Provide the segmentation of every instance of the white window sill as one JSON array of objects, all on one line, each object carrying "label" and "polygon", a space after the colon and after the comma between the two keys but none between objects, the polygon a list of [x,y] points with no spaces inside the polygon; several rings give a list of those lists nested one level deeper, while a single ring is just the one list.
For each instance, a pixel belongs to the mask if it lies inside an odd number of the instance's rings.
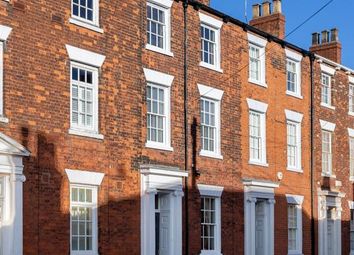
[{"label": "white window sill", "polygon": [[287,170],[290,171],[299,173],[303,173],[303,169],[296,168],[292,167],[287,167]]},{"label": "white window sill", "polygon": [[147,43],[145,48],[148,50],[149,50],[162,54],[172,57],[175,55],[169,50],[163,49],[162,49],[158,47],[148,44]]},{"label": "white window sill", "polygon": [[331,174],[327,173],[323,173],[322,171],[321,176],[323,177],[336,178],[336,175]]},{"label": "white window sill", "polygon": [[303,255],[303,253],[302,252],[292,251],[288,251],[288,255]]},{"label": "white window sill", "polygon": [[261,162],[257,161],[249,160],[248,164],[249,162],[249,164],[254,165],[265,167],[269,167],[269,164],[265,162]]},{"label": "white window sill", "polygon": [[211,65],[207,63],[201,61],[199,65],[199,66],[207,68],[215,71],[221,73],[223,73],[223,70],[220,68],[214,65]]},{"label": "white window sill", "polygon": [[201,255],[221,255],[223,254],[219,251],[211,250],[202,250],[200,254]]},{"label": "white window sill", "polygon": [[69,23],[77,25],[81,27],[83,27],[94,31],[99,33],[103,33],[103,29],[97,26],[81,21],[75,18],[70,18],[69,21]]},{"label": "white window sill", "polygon": [[[349,179],[350,182],[354,182],[354,176],[350,176]],[[353,250],[353,252],[354,252],[354,251]]]},{"label": "white window sill", "polygon": [[205,157],[213,158],[217,159],[221,159],[222,161],[223,157],[221,154],[220,154],[208,151],[202,150],[201,150],[199,155]]},{"label": "white window sill", "polygon": [[303,96],[300,95],[291,91],[286,91],[286,94],[290,96],[295,97],[299,99],[303,99]]},{"label": "white window sill", "polygon": [[335,107],[331,105],[329,105],[325,103],[321,102],[321,106],[328,108],[332,110],[335,110]]},{"label": "white window sill", "polygon": [[[348,116],[349,115],[354,117],[354,112],[348,112]],[[353,252],[354,252],[354,251],[353,250]]]},{"label": "white window sill", "polygon": [[145,147],[153,149],[168,151],[173,151],[173,148],[172,147],[162,143],[152,142],[148,142],[150,141],[146,142]]},{"label": "white window sill", "polygon": [[96,133],[88,131],[81,130],[70,128],[69,130],[69,134],[79,136],[91,138],[102,140],[104,139],[104,136],[101,134]]},{"label": "white window sill", "polygon": [[264,82],[256,80],[249,78],[248,81],[253,84],[263,87],[268,88],[267,84]]},{"label": "white window sill", "polygon": [[3,116],[0,116],[0,122],[3,123],[9,123],[9,119]]},{"label": "white window sill", "polygon": [[71,251],[70,255],[99,255],[99,254],[98,252],[86,251]]}]

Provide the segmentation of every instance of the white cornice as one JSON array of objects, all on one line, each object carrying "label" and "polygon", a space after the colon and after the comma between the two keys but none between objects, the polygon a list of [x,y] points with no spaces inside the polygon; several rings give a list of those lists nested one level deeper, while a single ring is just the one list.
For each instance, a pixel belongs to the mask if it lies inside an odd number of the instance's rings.
[{"label": "white cornice", "polygon": [[324,130],[332,132],[334,132],[336,125],[336,124],[326,121],[322,120],[320,120],[321,129]]},{"label": "white cornice", "polygon": [[267,112],[268,104],[255,100],[249,98],[245,99],[247,100],[248,106],[250,110],[252,110],[260,112],[265,113]]},{"label": "white cornice", "polygon": [[201,96],[204,97],[210,98],[219,101],[221,101],[224,92],[221,90],[204,85],[200,84],[198,84],[198,89]]},{"label": "white cornice", "polygon": [[89,65],[96,67],[100,67],[102,66],[104,62],[106,57],[103,55],[99,54],[86,50],[69,45],[66,45],[66,47],[70,60]]},{"label": "white cornice", "polygon": [[286,194],[287,202],[288,204],[292,204],[301,205],[303,204],[304,196],[296,195]]},{"label": "white cornice", "polygon": [[217,29],[220,29],[222,27],[223,23],[223,21],[222,21],[210,16],[203,13],[199,12],[200,21],[205,24],[209,25]]},{"label": "white cornice", "polygon": [[289,110],[285,110],[286,118],[288,120],[295,121],[293,122],[301,123],[303,118],[303,114],[293,111]]},{"label": "white cornice", "polygon": [[248,41],[251,43],[255,44],[259,46],[264,47],[266,46],[268,41],[265,39],[255,35],[251,33],[247,33]]},{"label": "white cornice", "polygon": [[169,87],[171,87],[172,84],[174,79],[174,76],[160,72],[150,69],[144,68],[143,71],[144,69],[145,78],[147,82],[151,82],[157,84],[163,85]]},{"label": "white cornice", "polygon": [[197,186],[201,196],[221,197],[224,187],[219,186],[207,185],[202,184],[198,184]]},{"label": "white cornice", "polygon": [[12,30],[12,28],[7,26],[1,25],[0,26],[0,41],[6,41]]},{"label": "white cornice", "polygon": [[325,64],[320,64],[321,70],[323,72],[329,74],[333,76],[335,73],[336,69],[329,66]]},{"label": "white cornice", "polygon": [[298,62],[302,62],[301,61],[303,57],[302,55],[298,53],[288,49],[285,49],[286,57],[287,57]]},{"label": "white cornice", "polygon": [[75,184],[83,184],[87,185],[100,186],[104,177],[105,174],[103,173],[86,171],[76,170],[66,169],[65,171],[68,177],[70,183]]}]

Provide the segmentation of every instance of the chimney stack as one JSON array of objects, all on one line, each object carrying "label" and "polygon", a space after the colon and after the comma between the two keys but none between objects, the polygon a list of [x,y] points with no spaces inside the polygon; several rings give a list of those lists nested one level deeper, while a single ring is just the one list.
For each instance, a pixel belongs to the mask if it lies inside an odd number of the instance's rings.
[{"label": "chimney stack", "polygon": [[251,21],[250,20],[250,25],[255,27],[263,31],[271,34],[283,40],[285,36],[285,17],[282,13],[282,5],[281,0],[273,0],[272,5],[270,1],[265,1],[261,4],[257,4],[253,5],[253,17]]},{"label": "chimney stack", "polygon": [[341,64],[341,54],[342,48],[338,35],[338,28],[334,28],[329,31],[330,30],[325,30],[320,33],[313,33],[312,36],[312,46],[310,47],[310,51],[321,56],[331,60],[337,63]]},{"label": "chimney stack", "polygon": [[196,0],[199,2],[205,5],[210,6],[210,0]]}]

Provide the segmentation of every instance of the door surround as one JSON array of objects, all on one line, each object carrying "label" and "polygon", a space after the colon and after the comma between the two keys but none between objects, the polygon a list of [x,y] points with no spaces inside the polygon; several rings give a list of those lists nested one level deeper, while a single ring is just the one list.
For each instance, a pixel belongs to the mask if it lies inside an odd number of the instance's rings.
[{"label": "door surround", "polygon": [[148,255],[155,254],[155,195],[160,192],[165,192],[170,193],[170,217],[171,221],[170,238],[170,255],[182,255],[182,198],[184,194],[183,191],[183,178],[188,176],[188,172],[182,171],[176,167],[172,167],[157,165],[140,165],[141,183],[141,255]]},{"label": "door surround", "polygon": [[256,255],[255,242],[256,241],[255,234],[255,225],[256,227],[255,218],[256,220],[255,209],[257,199],[265,200],[266,204],[265,212],[266,216],[265,223],[265,244],[264,255],[274,255],[274,206],[275,202],[274,195],[274,189],[279,187],[279,183],[269,181],[252,179],[243,179],[244,189],[244,230],[245,236],[244,243],[245,247],[244,252],[245,255]]}]

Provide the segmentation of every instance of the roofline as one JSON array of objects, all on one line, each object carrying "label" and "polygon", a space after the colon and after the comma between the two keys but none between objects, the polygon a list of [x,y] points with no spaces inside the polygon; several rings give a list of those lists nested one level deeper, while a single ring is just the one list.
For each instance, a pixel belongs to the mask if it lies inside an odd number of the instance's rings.
[{"label": "roofline", "polygon": [[[194,7],[194,9],[198,10],[200,9],[216,16],[223,19],[223,22],[226,23],[230,22],[240,27],[242,27],[244,31],[250,31],[263,37],[267,39],[268,41],[272,41],[277,43],[283,47],[287,47],[288,48],[296,51],[299,52],[305,56],[309,56],[309,57],[313,56],[313,53],[309,51],[299,47],[293,44],[281,39],[266,32],[260,30],[250,25],[232,17],[221,12],[197,1],[195,0],[188,0],[188,4]],[[179,0],[175,0],[173,1],[180,2],[180,0]]]},{"label": "roofline", "polygon": [[315,58],[323,62],[336,68],[337,69],[342,70],[346,72],[349,72],[350,74],[354,74],[354,70],[350,68],[338,63],[324,57],[317,54],[314,54]]}]

